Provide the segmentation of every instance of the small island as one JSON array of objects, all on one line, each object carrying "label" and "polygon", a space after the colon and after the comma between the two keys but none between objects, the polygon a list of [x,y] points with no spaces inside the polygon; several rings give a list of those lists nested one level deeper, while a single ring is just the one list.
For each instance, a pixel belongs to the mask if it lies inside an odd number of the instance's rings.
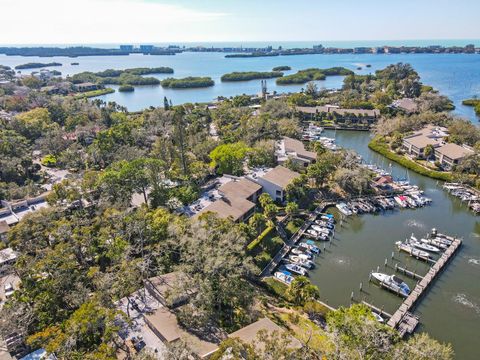
[{"label": "small island", "polygon": [[241,81],[245,81],[257,79],[265,79],[281,77],[283,76],[283,72],[277,71],[270,72],[234,72],[225,74],[221,77],[221,81],[224,82]]},{"label": "small island", "polygon": [[131,86],[140,85],[156,85],[160,84],[160,80],[153,77],[144,77],[141,75],[167,73],[171,74],[175,71],[172,68],[166,67],[157,67],[155,68],[134,68],[122,70],[109,69],[99,72],[84,72],[76,74],[71,77],[71,81],[74,83],[91,82],[102,85],[133,85]]},{"label": "small island", "polygon": [[304,84],[314,80],[325,80],[327,76],[345,76],[352,75],[353,71],[350,70],[343,67],[334,67],[325,69],[313,68],[301,70],[294,74],[281,77],[276,80],[276,85]]},{"label": "small island", "polygon": [[179,79],[173,78],[169,78],[165,79],[160,82],[161,86],[165,88],[179,89],[194,88],[209,87],[214,86],[214,81],[209,77],[188,77]]},{"label": "small island", "polygon": [[62,66],[62,64],[57,62],[46,63],[32,62],[31,63],[27,63],[15,66],[15,69],[19,70],[23,69],[27,69],[42,68],[47,67]]},{"label": "small island", "polygon": [[289,66],[277,66],[272,69],[272,71],[287,71],[291,70],[291,67]]},{"label": "small island", "polygon": [[473,98],[471,99],[467,99],[462,101],[462,104],[466,106],[469,106],[474,107],[475,112],[477,116],[480,116],[480,99]]},{"label": "small island", "polygon": [[133,92],[135,90],[134,86],[130,85],[121,85],[118,89],[119,92]]}]

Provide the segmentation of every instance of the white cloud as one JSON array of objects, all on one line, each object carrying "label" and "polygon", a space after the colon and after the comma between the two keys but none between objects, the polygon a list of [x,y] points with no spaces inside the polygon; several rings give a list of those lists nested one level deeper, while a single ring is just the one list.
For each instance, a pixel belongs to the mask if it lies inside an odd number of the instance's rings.
[{"label": "white cloud", "polygon": [[203,24],[210,26],[229,14],[217,12],[205,12],[174,5],[135,0],[0,0],[0,7],[2,14],[0,21],[0,44],[36,44],[93,43],[142,42],[183,41],[201,36]]}]

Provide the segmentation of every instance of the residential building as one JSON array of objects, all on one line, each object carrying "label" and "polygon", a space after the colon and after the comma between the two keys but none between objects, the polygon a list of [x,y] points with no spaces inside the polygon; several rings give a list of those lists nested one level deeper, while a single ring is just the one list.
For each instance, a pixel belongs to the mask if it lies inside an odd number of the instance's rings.
[{"label": "residential building", "polygon": [[213,202],[194,215],[195,218],[205,213],[210,212],[216,213],[219,218],[227,219],[228,218],[238,223],[246,221],[249,217],[253,215],[255,208],[256,204],[246,199],[238,198],[222,198]]},{"label": "residential building", "polygon": [[8,221],[2,220],[0,218],[0,241],[5,241],[6,239],[7,234],[10,228],[7,222]]},{"label": "residential building", "polygon": [[139,48],[141,52],[151,52],[154,48],[154,46],[152,45],[140,45],[140,47]]},{"label": "residential building", "polygon": [[120,45],[120,50],[125,51],[132,51],[134,50],[134,46],[132,45]]},{"label": "residential building", "polygon": [[413,113],[417,112],[418,108],[418,105],[415,99],[409,98],[404,98],[393,101],[392,104],[389,106],[395,109],[398,109],[406,113]]},{"label": "residential building", "polygon": [[441,147],[444,143],[444,138],[448,135],[448,131],[446,128],[432,125],[427,125],[422,129],[409,136],[404,137],[402,145],[403,149],[409,154],[418,157],[423,158],[425,154],[424,152],[426,147],[430,145],[434,148]]},{"label": "residential building", "polygon": [[286,195],[285,191],[287,187],[294,179],[299,177],[300,174],[280,165],[272,169],[263,175],[263,176],[256,178],[256,182],[262,186],[264,192],[268,193],[272,198],[275,201],[283,203],[286,199]]},{"label": "residential building", "polygon": [[145,314],[144,316],[145,322],[151,331],[165,344],[171,344],[182,341],[186,343],[191,350],[201,359],[207,358],[217,350],[219,343],[224,339],[220,338],[208,341],[201,339],[186,329],[182,328],[178,322],[176,314],[172,311],[164,307],[160,307],[151,314]]},{"label": "residential building", "polygon": [[11,248],[6,248],[2,250],[0,250],[0,274],[4,274],[8,272],[9,268],[14,264],[17,258],[17,253]]},{"label": "residential building", "polygon": [[88,82],[83,83],[75,84],[75,89],[79,92],[84,92],[97,90],[101,88],[102,87],[94,83]]},{"label": "residential building", "polygon": [[454,166],[459,164],[464,158],[475,153],[472,148],[465,146],[467,145],[462,146],[452,143],[448,143],[439,147],[434,150],[435,159],[446,169],[450,169]]},{"label": "residential building", "polygon": [[221,218],[229,218],[236,222],[244,222],[254,213],[258,197],[262,191],[262,186],[252,181],[245,178],[237,178],[229,175],[219,188],[215,189],[215,194],[211,194],[208,200],[208,204],[198,211],[193,217],[197,217],[207,212],[211,212],[215,213]]},{"label": "residential building", "polygon": [[310,151],[306,150],[304,145],[302,141],[288,137],[284,137],[284,138],[276,143],[276,149],[275,153],[279,164],[283,164],[289,159],[294,162],[302,166],[307,167],[310,163],[315,162],[317,155],[315,152]]},{"label": "residential building", "polygon": [[[285,330],[276,324],[270,319],[265,317],[251,324],[232,333],[227,336],[230,338],[235,338],[239,339],[244,343],[249,344],[256,347],[259,346],[258,337],[258,332],[263,331],[265,336],[270,336],[275,332],[279,335],[285,334]],[[293,349],[298,349],[302,347],[302,345],[300,341],[292,336],[288,335],[288,339],[290,342],[289,347]]]},{"label": "residential building", "polygon": [[326,106],[306,107],[296,107],[296,110],[304,115],[304,117],[311,119],[334,119],[338,122],[351,121],[349,122],[356,123],[360,121],[360,120],[365,121],[371,124],[377,121],[381,114],[378,109],[346,109],[333,105],[324,105]]}]

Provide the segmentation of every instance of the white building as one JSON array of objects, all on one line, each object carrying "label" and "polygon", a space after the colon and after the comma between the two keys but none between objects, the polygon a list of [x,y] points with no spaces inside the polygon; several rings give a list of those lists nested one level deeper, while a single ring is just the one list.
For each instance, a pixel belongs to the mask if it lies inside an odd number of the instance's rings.
[{"label": "white building", "polygon": [[286,200],[286,196],[285,191],[288,185],[296,178],[300,177],[300,174],[280,165],[272,169],[260,177],[256,178],[256,182],[262,186],[264,192],[268,193],[274,201],[283,202]]}]

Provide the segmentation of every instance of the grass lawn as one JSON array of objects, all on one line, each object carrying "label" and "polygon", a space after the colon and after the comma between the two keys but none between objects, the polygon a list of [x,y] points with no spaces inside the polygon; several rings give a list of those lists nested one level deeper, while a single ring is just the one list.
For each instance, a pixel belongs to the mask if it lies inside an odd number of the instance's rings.
[{"label": "grass lawn", "polygon": [[271,277],[267,278],[262,281],[266,284],[267,289],[279,297],[285,299],[287,298],[286,291],[287,293],[288,286],[285,284]]}]

